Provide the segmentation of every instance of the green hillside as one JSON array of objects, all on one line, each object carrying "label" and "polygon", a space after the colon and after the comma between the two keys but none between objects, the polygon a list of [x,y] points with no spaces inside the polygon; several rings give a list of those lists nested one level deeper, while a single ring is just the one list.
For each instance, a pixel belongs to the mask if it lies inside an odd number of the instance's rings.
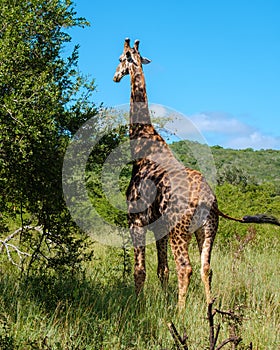
[{"label": "green hillside", "polygon": [[[239,150],[231,149],[225,149],[219,146],[208,147],[207,145],[202,145],[196,142],[184,141],[179,141],[171,145],[172,150],[173,150],[178,158],[187,166],[201,170],[194,154],[198,154],[202,157],[208,157],[212,154],[219,177],[229,172],[234,173],[237,175],[246,177],[250,181],[259,184],[266,182],[271,182],[275,184],[277,188],[280,188],[280,151],[276,150],[263,150],[255,151],[252,149]],[[206,158],[205,161],[209,161]]]}]

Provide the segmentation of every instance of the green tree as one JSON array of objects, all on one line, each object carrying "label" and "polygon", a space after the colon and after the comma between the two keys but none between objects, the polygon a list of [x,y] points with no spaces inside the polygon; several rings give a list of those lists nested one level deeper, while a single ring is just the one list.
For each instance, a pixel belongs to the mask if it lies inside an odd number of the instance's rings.
[{"label": "green tree", "polygon": [[227,183],[234,185],[240,185],[244,187],[244,189],[247,185],[256,183],[256,180],[245,171],[241,168],[239,168],[234,165],[230,164],[227,164],[220,167],[217,176],[217,183],[220,185]]},{"label": "green tree", "polygon": [[[41,262],[50,266],[74,266],[81,258],[80,253],[84,244],[84,238],[76,235],[78,229],[72,221],[63,201],[61,181],[61,172],[64,153],[71,136],[86,120],[97,116],[97,108],[91,101],[91,94],[94,90],[94,82],[83,77],[78,71],[78,46],[74,47],[72,54],[68,58],[63,58],[63,48],[72,40],[67,30],[72,27],[89,25],[85,19],[77,17],[71,0],[24,0],[20,1],[2,0],[0,6],[0,120],[1,126],[0,143],[0,232],[6,236],[12,237],[16,225],[20,225],[22,229],[14,232],[20,232],[20,242],[29,252],[31,256],[30,262]],[[8,239],[2,239],[2,246],[8,247]],[[14,262],[12,254],[9,259]],[[15,221],[11,225],[11,217]]]}]

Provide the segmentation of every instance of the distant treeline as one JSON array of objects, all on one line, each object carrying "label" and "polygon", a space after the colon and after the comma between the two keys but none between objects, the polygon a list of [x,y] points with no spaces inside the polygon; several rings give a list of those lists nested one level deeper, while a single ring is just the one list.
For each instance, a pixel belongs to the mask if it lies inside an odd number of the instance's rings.
[{"label": "distant treeline", "polygon": [[260,150],[254,151],[253,149],[249,148],[243,150],[227,149],[217,146],[210,147],[206,145],[199,144],[198,142],[186,141],[180,141],[172,143],[171,147],[176,155],[186,166],[200,170],[196,155],[198,154],[209,158],[209,154],[213,156],[214,163],[218,173],[218,181],[222,182],[233,182],[234,185],[236,181],[222,181],[225,176],[239,177],[241,182],[243,181],[252,182],[256,184],[261,184],[265,182],[271,182],[280,190],[280,150]]}]

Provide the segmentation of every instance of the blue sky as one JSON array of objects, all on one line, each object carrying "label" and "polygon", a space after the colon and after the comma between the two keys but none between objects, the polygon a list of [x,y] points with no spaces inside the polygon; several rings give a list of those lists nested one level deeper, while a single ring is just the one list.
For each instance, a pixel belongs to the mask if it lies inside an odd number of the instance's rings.
[{"label": "blue sky", "polygon": [[167,106],[182,113],[192,120],[209,144],[239,149],[251,147],[255,149],[280,149],[280,0],[226,0],[144,1],[138,2],[75,0],[77,15],[87,18],[92,26],[84,29],[77,28],[70,31],[73,44],[80,44],[79,69],[95,78],[97,89],[93,100],[98,104],[103,102],[105,106],[111,107],[129,102],[129,78],[125,78],[120,84],[115,84],[112,80],[125,37],[130,37],[132,41],[140,38],[140,52],[153,61],[144,68],[149,102]]}]

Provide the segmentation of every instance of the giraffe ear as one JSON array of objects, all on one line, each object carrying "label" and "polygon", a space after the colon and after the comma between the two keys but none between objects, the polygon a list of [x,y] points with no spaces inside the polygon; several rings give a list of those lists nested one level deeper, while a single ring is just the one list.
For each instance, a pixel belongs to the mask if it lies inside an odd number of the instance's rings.
[{"label": "giraffe ear", "polygon": [[148,64],[152,61],[148,59],[149,58],[141,57],[141,63],[144,64]]}]

